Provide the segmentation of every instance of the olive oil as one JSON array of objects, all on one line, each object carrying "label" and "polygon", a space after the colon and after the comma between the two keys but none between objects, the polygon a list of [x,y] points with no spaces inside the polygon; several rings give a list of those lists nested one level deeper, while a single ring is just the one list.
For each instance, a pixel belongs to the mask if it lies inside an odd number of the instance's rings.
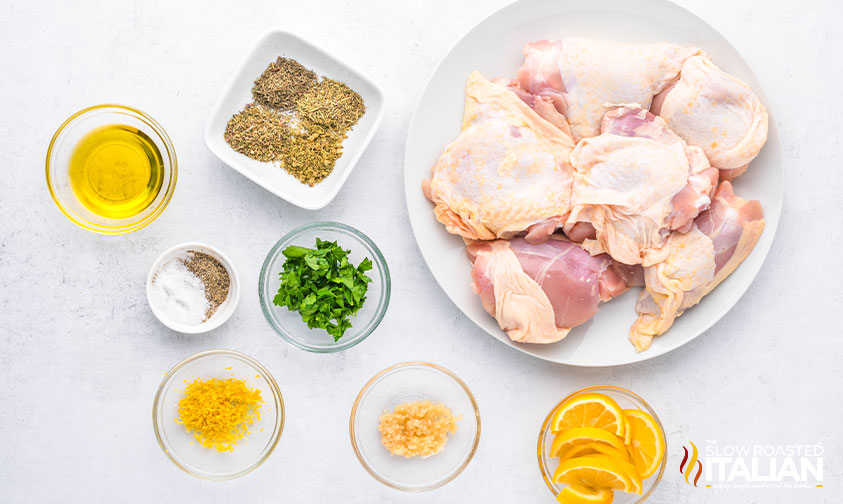
[{"label": "olive oil", "polygon": [[162,186],[164,171],[164,162],[160,151],[149,136],[133,127],[125,125],[106,125],[93,130],[84,136],[78,143],[71,154],[69,172],[72,190],[82,205],[99,216],[114,219],[128,218],[137,215],[154,201]]}]

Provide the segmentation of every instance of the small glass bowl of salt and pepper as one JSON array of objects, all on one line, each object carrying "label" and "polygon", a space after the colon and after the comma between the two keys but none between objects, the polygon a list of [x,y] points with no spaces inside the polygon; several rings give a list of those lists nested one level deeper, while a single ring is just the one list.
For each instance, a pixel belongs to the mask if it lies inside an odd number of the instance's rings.
[{"label": "small glass bowl of salt and pepper", "polygon": [[146,288],[148,302],[153,313],[162,324],[175,331],[190,334],[199,334],[215,329],[228,320],[234,311],[239,300],[240,287],[238,277],[232,263],[224,253],[209,245],[196,242],[190,242],[177,245],[164,252],[153,264],[147,277]]}]

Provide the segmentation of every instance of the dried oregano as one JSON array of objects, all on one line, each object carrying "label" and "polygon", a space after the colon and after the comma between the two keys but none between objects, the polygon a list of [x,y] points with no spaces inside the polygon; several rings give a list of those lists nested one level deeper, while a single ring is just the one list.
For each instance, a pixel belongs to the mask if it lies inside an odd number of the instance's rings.
[{"label": "dried oregano", "polygon": [[282,149],[282,165],[285,170],[302,182],[312,186],[331,174],[337,159],[342,155],[342,142],[345,137],[311,124],[309,129],[292,130]]},{"label": "dried oregano", "polygon": [[317,75],[293,59],[278,57],[277,61],[270,64],[263,73],[254,83],[252,93],[255,101],[262,105],[280,110],[285,110],[293,108],[297,100],[309,89],[317,83]]},{"label": "dried oregano", "polygon": [[306,125],[315,124],[344,136],[365,112],[365,107],[362,97],[344,83],[323,77],[321,81],[301,96],[296,103],[296,112],[298,116]]},{"label": "dried oregano", "polygon": [[228,121],[224,135],[226,142],[236,151],[256,160],[265,162],[281,160],[282,148],[288,137],[289,128],[284,118],[276,111],[254,104],[248,104],[242,111],[235,115]]}]

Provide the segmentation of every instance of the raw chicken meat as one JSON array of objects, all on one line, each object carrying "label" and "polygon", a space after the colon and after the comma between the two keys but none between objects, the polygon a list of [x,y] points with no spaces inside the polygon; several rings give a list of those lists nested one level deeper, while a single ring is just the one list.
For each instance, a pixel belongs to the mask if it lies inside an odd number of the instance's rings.
[{"label": "raw chicken meat", "polygon": [[731,180],[743,173],[750,162],[756,157],[766,141],[768,130],[768,114],[758,98],[746,84],[719,69],[710,59],[704,56],[693,56],[683,64],[679,79],[665,89],[653,100],[652,111],[662,117],[672,129],[689,144],[702,147],[712,166],[720,169],[720,179]]},{"label": "raw chicken meat", "polygon": [[505,85],[514,92],[541,117],[560,129],[567,135],[571,137],[571,132],[566,118],[558,110],[550,97],[532,94],[522,88],[518,81],[498,78],[493,80],[493,82]]},{"label": "raw chicken meat", "polygon": [[636,308],[638,319],[631,328],[629,338],[638,351],[646,350],[650,345],[654,336],[663,334],[684,311],[696,304],[737,268],[755,246],[764,228],[763,212],[759,201],[748,201],[735,196],[730,182],[723,182],[718,187],[709,209],[700,214],[691,230],[684,234],[673,231],[668,240],[669,255],[663,262],[645,268],[645,290],[640,294]]},{"label": "raw chicken meat", "polygon": [[511,240],[479,241],[468,244],[467,252],[473,263],[472,273],[474,290],[480,295],[483,307],[492,315],[513,341],[532,343],[551,343],[563,339],[574,326],[584,323],[596,313],[600,301],[607,301],[629,289],[626,282],[635,283],[636,272],[628,268],[620,268],[606,255],[592,256],[577,245],[553,234],[545,243],[532,244],[521,238]]},{"label": "raw chicken meat", "polygon": [[571,138],[560,129],[541,117],[511,89],[504,84],[490,82],[475,71],[468,78],[462,131],[457,139],[447,147],[433,168],[433,179],[424,185],[425,194],[435,204],[434,213],[450,232],[468,239],[485,239],[506,238],[528,230],[528,240],[541,241],[562,225],[570,210],[571,172],[569,158],[573,145]]},{"label": "raw chicken meat", "polygon": [[514,80],[488,80],[475,71],[468,77],[462,131],[435,162],[432,179],[423,183],[424,194],[435,204],[434,215],[452,233],[463,236],[472,266],[473,287],[485,309],[514,342],[551,343],[564,339],[571,329],[593,318],[600,305],[634,286],[644,286],[636,307],[638,318],[628,335],[638,352],[649,347],[654,336],[667,332],[677,317],[708,294],[748,256],[764,229],[761,203],[736,197],[728,180],[741,175],[766,142],[768,117],[763,105],[746,85],[717,68],[699,48],[664,44],[626,44],[580,38],[533,42],[524,47],[525,59]]},{"label": "raw chicken meat", "polygon": [[516,74],[521,87],[532,94],[547,96],[567,118],[575,140],[595,136],[600,133],[600,124],[609,104],[636,103],[649,109],[652,99],[676,78],[684,61],[691,56],[702,53],[700,49],[664,43],[654,44],[626,44],[583,38],[567,38],[559,41],[539,41],[527,44],[524,49],[525,62]]},{"label": "raw chicken meat", "polygon": [[[602,135],[579,141],[571,156],[574,172],[571,213],[565,224],[565,232],[575,239],[586,237],[582,246],[593,254],[605,252],[620,263],[649,265],[665,260],[669,251],[664,245],[671,230],[688,231],[700,211],[708,207],[711,193],[716,185],[718,172],[710,166],[702,150],[688,145],[668,128],[662,119],[637,106],[619,106],[606,113],[602,123]],[[586,223],[594,228],[594,238],[589,237],[590,228],[580,223]]]}]

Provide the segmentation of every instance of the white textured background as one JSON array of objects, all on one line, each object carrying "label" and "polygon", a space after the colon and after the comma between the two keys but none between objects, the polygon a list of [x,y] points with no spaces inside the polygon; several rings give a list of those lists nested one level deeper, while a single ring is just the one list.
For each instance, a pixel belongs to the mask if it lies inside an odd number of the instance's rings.
[{"label": "white textured background", "polygon": [[[403,147],[413,105],[435,64],[466,31],[506,1],[373,2],[271,1],[205,3],[134,0],[36,3],[3,1],[0,7],[0,399],[0,503],[74,502],[416,502],[552,502],[535,465],[535,441],[542,418],[561,397],[582,386],[606,383],[629,387],[649,400],[666,425],[669,447],[668,471],[652,503],[841,502],[843,468],[840,318],[841,238],[841,161],[842,3],[834,0],[809,2],[716,0],[680,2],[721,31],[742,53],[763,84],[784,145],[786,192],[782,219],[774,247],[759,277],[738,305],[710,331],[681,349],[642,364],[610,369],[580,369],[543,363],[511,350],[474,327],[445,297],[422,262],[408,225],[402,186]],[[315,213],[292,207],[221,164],[204,148],[203,125],[224,85],[256,40],[273,28],[287,28],[308,37],[373,78],[386,92],[388,111],[379,132],[333,205]],[[384,322],[363,344],[338,355],[313,355],[294,349],[272,333],[260,313],[256,291],[259,267],[270,246],[290,228],[317,219],[340,220],[362,229],[380,245],[391,267],[394,297]],[[171,135],[179,157],[179,181],[173,202],[156,223],[127,237],[101,237],[74,227],[53,205],[44,182],[44,157],[51,134],[68,115],[88,105],[111,102],[131,104],[153,115]],[[286,427],[275,453],[256,472],[231,482],[205,482],[186,475],[165,458],[154,439],[150,414],[153,395],[166,369],[193,352],[216,347],[234,348],[253,355],[269,367],[283,390],[288,412]],[[453,368],[476,393],[484,422],[478,454],[464,473],[446,487],[427,494],[403,494],[380,485],[361,468],[349,445],[347,419],[354,396],[369,377],[391,363],[425,359]],[[238,310],[225,326],[205,336],[182,336],[156,322],[145,301],[144,282],[149,264],[167,247],[186,240],[204,241],[223,249],[234,261],[245,286]],[[702,446],[708,438],[736,444],[824,444],[825,488],[804,490],[721,490],[687,487],[678,471],[682,443],[690,439]]]}]

